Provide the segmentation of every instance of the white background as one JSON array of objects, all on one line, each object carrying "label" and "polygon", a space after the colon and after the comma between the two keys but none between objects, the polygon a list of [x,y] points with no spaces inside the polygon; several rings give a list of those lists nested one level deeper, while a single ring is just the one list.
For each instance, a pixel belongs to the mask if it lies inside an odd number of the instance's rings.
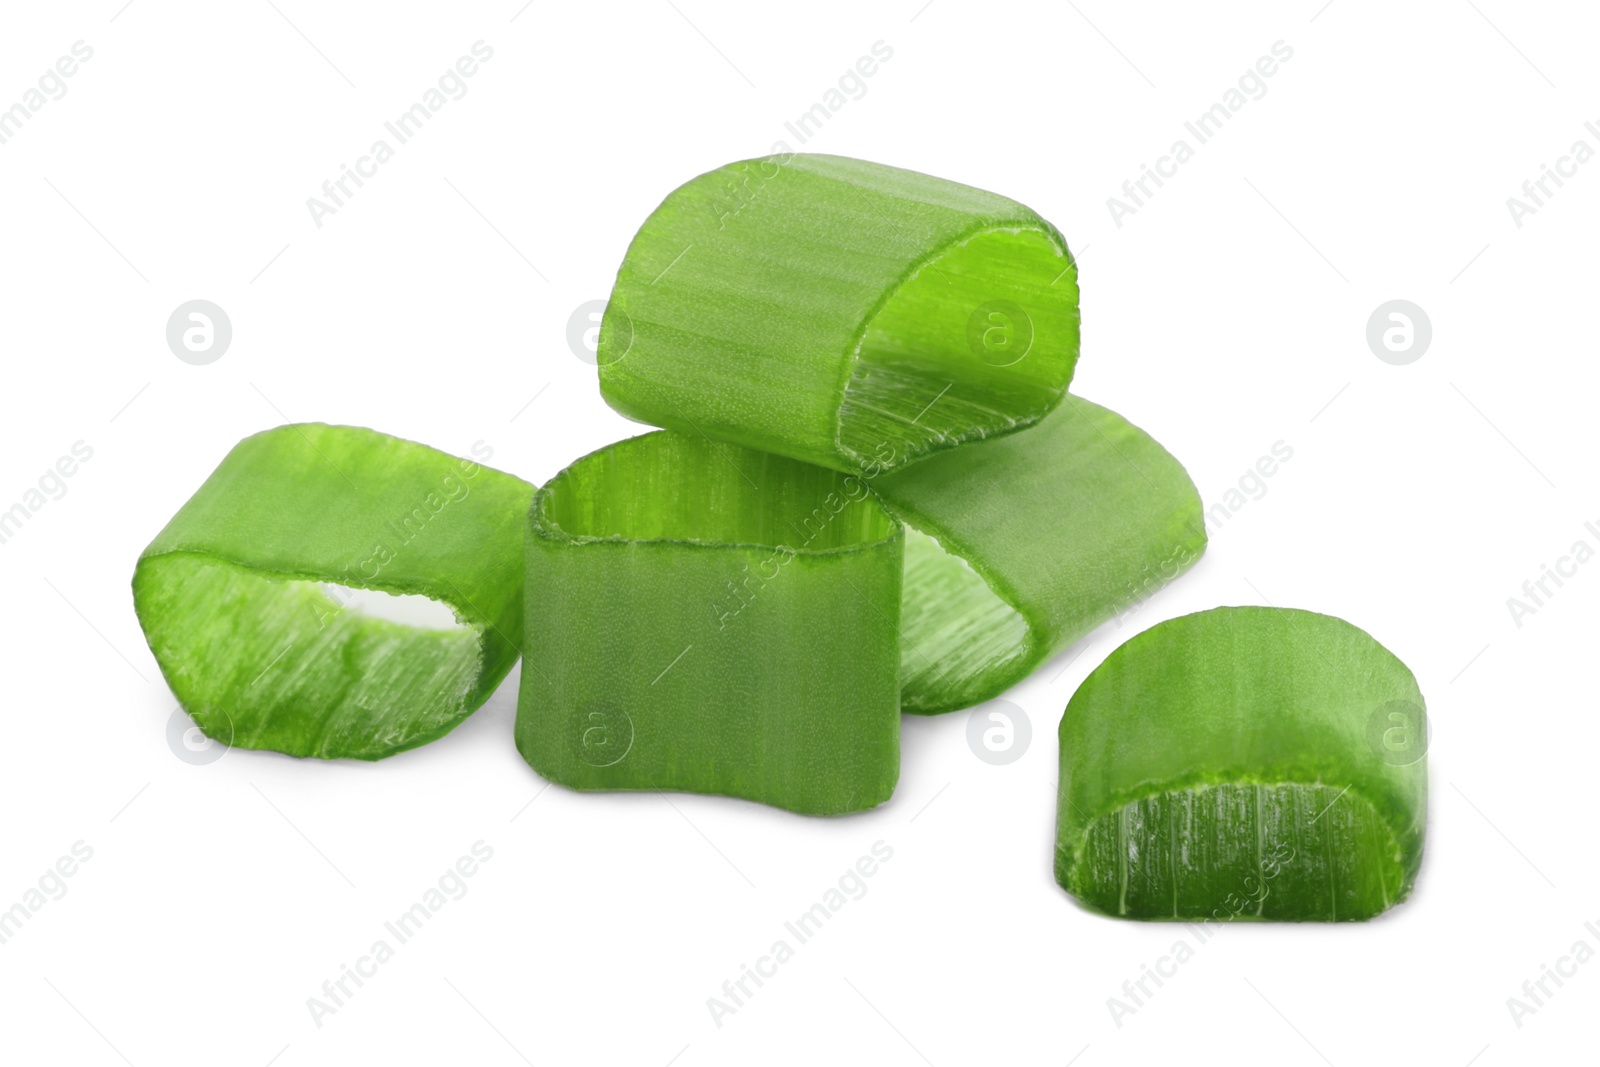
[{"label": "white background", "polygon": [[[0,1059],[91,1064],[534,1063],[1264,1063],[1568,1063],[1591,1058],[1600,963],[1586,965],[1518,1028],[1505,1003],[1600,921],[1594,823],[1597,562],[1584,567],[1518,627],[1506,600],[1594,532],[1594,292],[1600,161],[1585,166],[1518,228],[1505,202],[1600,119],[1593,10],[1491,1],[1033,5],[967,0],[768,5],[713,2],[368,4],[98,0],[8,7],[0,34],[0,106],[10,106],[79,39],[95,54],[0,152],[5,394],[0,510],[16,502],[80,439],[94,455],[0,552],[6,680],[0,909],[15,903],[78,840],[94,855],[0,952]],[[604,297],[633,229],[670,188],[713,165],[766,152],[880,39],[894,55],[805,147],[927,171],[1013,196],[1056,222],[1082,257],[1084,335],[1074,391],[1125,413],[1179,455],[1212,506],[1279,440],[1294,457],[1219,527],[1200,566],[1121,626],[1107,624],[1007,696],[1031,717],[1033,746],[1011,766],[988,766],[967,749],[965,713],[905,721],[902,777],[892,803],[855,818],[811,820],[735,800],[546,790],[511,746],[516,676],[448,739],[375,765],[318,763],[241,750],[203,767],[176,759],[165,733],[175,704],[141,638],[127,586],[137,554],[240,436],[293,419],[364,424],[461,454],[485,441],[496,465],[541,482],[578,455],[641,429],[610,412],[565,337],[574,307]],[[1056,723],[1078,682],[1124,638],[1160,619],[1215,605],[1270,602],[1338,614],[1369,630],[1416,670],[1434,719],[1428,855],[1413,899],[1369,925],[1229,926],[1118,1027],[1106,1001],[1188,934],[1181,926],[1110,921],[1081,911],[1052,881]],[[879,839],[895,851],[856,900],[719,1029],[705,1005]],[[468,888],[319,1028],[306,1003],[480,839],[495,850]],[[494,58],[338,212],[315,226],[305,204],[481,38]],[[1145,206],[1116,226],[1106,204],[1281,39],[1294,56]],[[208,367],[179,362],[163,336],[172,309],[196,297],[221,304],[234,325],[231,349]],[[1433,345],[1408,367],[1380,363],[1364,340],[1369,314],[1399,297],[1431,316]]]}]

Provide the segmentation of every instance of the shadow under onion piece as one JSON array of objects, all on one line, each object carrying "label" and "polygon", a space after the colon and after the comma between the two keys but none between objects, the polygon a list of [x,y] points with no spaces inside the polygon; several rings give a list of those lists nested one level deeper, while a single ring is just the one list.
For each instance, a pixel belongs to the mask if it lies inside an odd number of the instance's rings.
[{"label": "shadow under onion piece", "polygon": [[516,727],[517,748],[536,771],[552,781],[580,790],[674,790],[737,796],[806,814],[836,814],[870,808],[890,798],[899,771],[898,638],[903,534],[860,479],[785,458],[679,434],[657,432],[610,445],[575,462],[539,490],[527,515],[527,636]]},{"label": "shadow under onion piece", "polygon": [[[233,746],[324,758],[380,759],[436,739],[455,727],[486,699],[517,659],[522,619],[521,518],[535,487],[521,479],[414,443],[363,428],[302,423],[269,430],[241,440],[141,555],[132,582],[138,619],[167,683],[206,736]],[[369,613],[351,588],[414,598],[439,620],[418,626]]]},{"label": "shadow under onion piece", "polygon": [[1059,231],[1031,209],[1005,197],[928,175],[839,156],[788,154],[734,163],[694,178],[669,195],[643,223],[624,257],[603,319],[597,350],[602,395],[611,406],[632,419],[856,473],[872,462],[895,467],[935,451],[1033,425],[1061,400],[1080,351],[1077,268]]},{"label": "shadow under onion piece", "polygon": [[1114,412],[1072,395],[1032,430],[943,452],[871,481],[872,487],[907,528],[902,627],[902,710],[929,715],[975,705],[996,696],[1103,621],[1142,602],[1189,568],[1207,544],[1199,496],[1184,468],[1155,440]]},{"label": "shadow under onion piece", "polygon": [[1409,669],[1368,634],[1340,619],[1307,611],[1266,607],[1222,607],[1162,622],[1121,645],[1080,685],[1061,720],[1056,880],[1087,907],[1114,916],[1145,919],[1334,921],[1369,919],[1407,898],[1421,863],[1426,823],[1426,724],[1423,698]]}]

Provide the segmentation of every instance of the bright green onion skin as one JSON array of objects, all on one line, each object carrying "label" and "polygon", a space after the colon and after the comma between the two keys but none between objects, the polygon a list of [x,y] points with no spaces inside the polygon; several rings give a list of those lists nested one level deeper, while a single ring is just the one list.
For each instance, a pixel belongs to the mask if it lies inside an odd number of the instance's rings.
[{"label": "bright green onion skin", "polygon": [[1196,563],[1207,543],[1198,493],[1182,465],[1148,434],[1110,410],[1071,394],[1036,427],[1023,432],[954,449],[871,480],[872,487],[909,529],[902,634],[903,711],[928,714],[968,707],[998,695],[1100,623],[1141,604]]},{"label": "bright green onion skin", "polygon": [[578,790],[671,790],[737,796],[805,814],[839,814],[873,807],[890,798],[899,772],[898,625],[903,531],[876,503],[862,480],[784,458],[674,433],[655,433],[617,443],[577,461],[540,490],[528,515],[526,648],[516,728],[518,751],[545,778]]},{"label": "bright green onion skin", "polygon": [[1425,833],[1427,786],[1424,700],[1410,670],[1372,637],[1341,619],[1305,611],[1267,607],[1223,607],[1162,622],[1118,647],[1082,684],[1067,707],[1059,729],[1061,769],[1056,856],[1056,880],[1086,906],[1112,916],[1141,919],[1335,921],[1368,919],[1407,898],[1421,863]]},{"label": "bright green onion skin", "polygon": [[[267,749],[301,757],[379,759],[441,737],[482,704],[517,660],[522,624],[522,518],[535,487],[519,478],[398,438],[356,427],[303,424],[280,427],[243,439],[141,554],[132,582],[135,608],[151,650],[176,698],[208,737],[242,748]],[[434,599],[451,608],[459,625],[451,630],[412,626],[365,614],[330,595],[323,583]]]},{"label": "bright green onion skin", "polygon": [[870,462],[895,467],[936,451],[1033,425],[1060,401],[1078,358],[1079,327],[1077,268],[1060,233],[1032,210],[1007,198],[923,174],[839,156],[793,154],[734,163],[697,177],[671,193],[643,224],[625,255],[602,323],[598,351],[601,392],[608,403],[629,418],[859,474]]}]

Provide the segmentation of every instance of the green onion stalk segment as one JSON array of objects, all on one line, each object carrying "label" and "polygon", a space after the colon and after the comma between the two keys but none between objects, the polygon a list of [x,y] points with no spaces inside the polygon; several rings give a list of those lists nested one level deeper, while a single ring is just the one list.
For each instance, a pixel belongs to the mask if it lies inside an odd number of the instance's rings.
[{"label": "green onion stalk segment", "polygon": [[[356,427],[300,423],[257,433],[239,443],[141,554],[133,578],[134,605],[146,639],[172,691],[205,735],[235,746],[323,758],[379,759],[439,738],[481,705],[518,659],[522,622],[522,517],[535,487],[518,478],[399,438]],[[448,608],[455,622],[413,626],[366,612],[349,590],[432,599]]]},{"label": "green onion stalk segment", "polygon": [[518,751],[545,778],[578,790],[671,790],[737,796],[806,814],[838,814],[873,807],[891,796],[899,770],[898,637],[904,534],[859,477],[687,434],[656,432],[614,444],[575,461],[537,492],[527,516],[526,648],[516,727]]},{"label": "green onion stalk segment", "polygon": [[1141,919],[1338,921],[1368,919],[1407,898],[1422,860],[1427,806],[1426,719],[1423,698],[1410,670],[1370,635],[1343,620],[1307,611],[1269,607],[1222,607],[1162,622],[1121,644],[1081,685],[1067,707],[1059,731],[1061,770],[1055,867],[1058,882],[1087,907],[1109,915]]},{"label": "green onion stalk segment", "polygon": [[927,175],[844,157],[788,153],[735,163],[696,177],[670,194],[643,223],[623,259],[601,326],[597,355],[602,395],[628,418],[858,474],[881,455],[880,466],[904,465],[930,453],[1032,426],[1061,401],[1079,352],[1077,267],[1059,231],[1031,209],[1005,197]]},{"label": "green onion stalk segment", "polygon": [[1200,499],[1185,469],[1154,439],[1113,411],[1073,395],[1031,430],[946,451],[869,481],[888,509],[906,525],[906,570],[902,619],[903,710],[933,714],[970,706],[998,695],[1103,621],[1130,611],[1193,565],[1207,546]]}]

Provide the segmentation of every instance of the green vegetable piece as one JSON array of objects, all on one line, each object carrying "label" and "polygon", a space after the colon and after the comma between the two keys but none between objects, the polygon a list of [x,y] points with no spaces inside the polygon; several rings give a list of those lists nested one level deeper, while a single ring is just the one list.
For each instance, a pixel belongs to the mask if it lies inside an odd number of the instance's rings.
[{"label": "green vegetable piece", "polygon": [[[482,704],[517,659],[522,623],[521,519],[535,487],[525,481],[418,444],[362,428],[302,423],[269,430],[241,440],[140,556],[133,578],[134,606],[150,647],[174,695],[208,737],[236,746],[323,758],[379,759],[441,737]],[[351,589],[433,599],[438,624],[413,625],[371,614]]]},{"label": "green vegetable piece", "polygon": [[836,814],[870,808],[890,798],[899,772],[898,623],[903,560],[901,527],[875,502],[864,480],[772,455],[673,433],[653,433],[614,444],[576,461],[538,491],[528,515],[526,557],[528,650],[521,681],[516,737],[521,755],[545,778],[579,790],[674,790],[739,796],[804,814]]},{"label": "green vegetable piece", "polygon": [[1207,541],[1198,494],[1183,467],[1152,438],[1114,412],[1072,395],[1038,426],[1025,432],[958,448],[872,480],[872,487],[907,528],[902,635],[902,710],[928,714],[966,707],[994,697],[1106,619],[1135,606],[1184,572],[1204,551]]},{"label": "green vegetable piece", "polygon": [[854,473],[886,451],[897,466],[931,452],[1030,426],[1060,402],[1079,353],[1077,268],[1059,231],[1033,211],[1007,198],[923,174],[837,156],[789,154],[734,163],[695,178],[671,193],[643,224],[626,253],[602,322],[597,355],[602,395],[627,418],[780,454]]},{"label": "green vegetable piece", "polygon": [[1369,918],[1407,898],[1422,860],[1426,816],[1426,724],[1423,698],[1411,671],[1367,633],[1339,619],[1306,611],[1263,607],[1223,607],[1162,622],[1121,645],[1084,681],[1068,705],[1059,730],[1061,768],[1056,855],[1056,880],[1086,906],[1112,916],[1149,919],[1359,920]]}]

